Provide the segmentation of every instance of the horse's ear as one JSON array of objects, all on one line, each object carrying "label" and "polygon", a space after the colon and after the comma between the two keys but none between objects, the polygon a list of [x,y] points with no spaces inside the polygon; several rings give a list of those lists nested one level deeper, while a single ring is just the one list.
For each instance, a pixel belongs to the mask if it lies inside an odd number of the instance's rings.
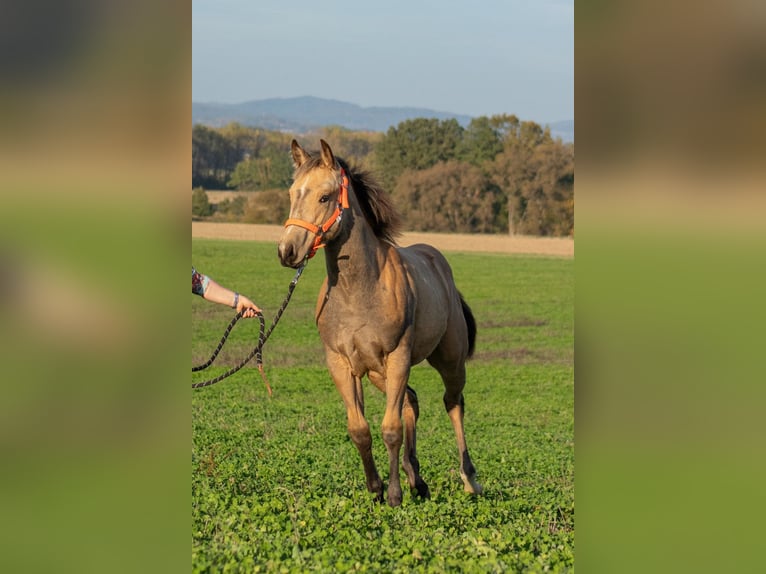
[{"label": "horse's ear", "polygon": [[295,168],[298,168],[304,163],[311,157],[298,143],[294,138],[291,144],[291,150],[293,161]]},{"label": "horse's ear", "polygon": [[333,169],[336,167],[336,162],[332,151],[328,143],[322,139],[320,139],[322,164],[326,167]]}]

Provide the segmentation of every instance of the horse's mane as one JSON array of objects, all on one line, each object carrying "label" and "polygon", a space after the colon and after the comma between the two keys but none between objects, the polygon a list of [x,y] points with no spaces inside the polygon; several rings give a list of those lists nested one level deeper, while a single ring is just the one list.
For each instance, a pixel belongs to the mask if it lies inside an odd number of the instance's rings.
[{"label": "horse's mane", "polygon": [[344,169],[349,178],[355,194],[367,221],[378,238],[396,246],[396,239],[401,233],[402,222],[399,214],[394,205],[390,196],[375,180],[369,172],[350,167],[342,158],[336,158],[338,162]]},{"label": "horse's mane", "polygon": [[[352,167],[344,160],[335,156],[337,161],[345,171],[350,181],[352,187],[366,220],[371,227],[375,235],[381,240],[393,245],[397,244],[396,238],[401,234],[402,223],[401,218],[392,201],[390,196],[375,180],[369,172]],[[320,167],[322,161],[318,153],[308,158],[299,171]]]}]

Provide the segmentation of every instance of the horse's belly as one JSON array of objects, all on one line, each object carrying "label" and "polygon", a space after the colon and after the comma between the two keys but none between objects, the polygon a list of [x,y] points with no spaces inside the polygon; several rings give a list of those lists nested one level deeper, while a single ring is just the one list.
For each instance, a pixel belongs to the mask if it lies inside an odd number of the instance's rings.
[{"label": "horse's belly", "polygon": [[417,364],[429,357],[441,341],[447,328],[447,311],[442,307],[432,307],[434,308],[419,309],[414,325],[415,335],[413,339],[412,356],[411,361],[413,365]]}]

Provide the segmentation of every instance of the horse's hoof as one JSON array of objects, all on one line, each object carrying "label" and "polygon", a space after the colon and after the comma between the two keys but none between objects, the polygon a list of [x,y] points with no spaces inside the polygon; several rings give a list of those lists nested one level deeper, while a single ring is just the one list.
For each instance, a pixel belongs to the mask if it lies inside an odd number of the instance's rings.
[{"label": "horse's hoof", "polygon": [[415,490],[418,497],[425,499],[430,499],[430,492],[429,488],[425,482],[420,479],[415,485]]},{"label": "horse's hoof", "polygon": [[389,506],[394,507],[400,506],[402,502],[402,495],[401,491],[396,492],[388,492],[388,502]]},{"label": "horse's hoof", "polygon": [[476,483],[475,484],[469,487],[470,486],[465,486],[464,488],[465,492],[469,493],[473,495],[481,495],[483,492],[483,488],[480,484]]},{"label": "horse's hoof", "polygon": [[482,485],[475,480],[475,477],[470,477],[462,476],[464,487],[465,492],[476,495],[481,495],[483,491]]}]

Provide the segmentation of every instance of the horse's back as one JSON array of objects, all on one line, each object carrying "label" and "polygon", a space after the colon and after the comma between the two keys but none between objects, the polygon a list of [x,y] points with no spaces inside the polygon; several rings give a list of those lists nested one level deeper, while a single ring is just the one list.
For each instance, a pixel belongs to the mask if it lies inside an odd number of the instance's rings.
[{"label": "horse's back", "polygon": [[403,261],[413,275],[417,277],[422,277],[431,280],[433,276],[437,277],[447,286],[454,285],[451,267],[442,253],[431,245],[425,244],[416,244],[398,249]]}]

